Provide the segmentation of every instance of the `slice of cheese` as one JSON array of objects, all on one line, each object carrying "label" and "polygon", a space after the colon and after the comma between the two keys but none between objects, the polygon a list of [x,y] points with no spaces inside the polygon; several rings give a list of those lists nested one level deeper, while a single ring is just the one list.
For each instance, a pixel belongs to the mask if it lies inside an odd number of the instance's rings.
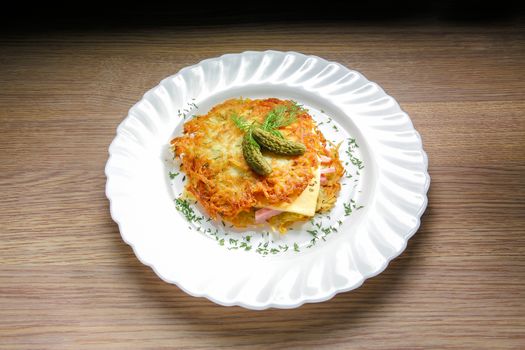
[{"label": "slice of cheese", "polygon": [[320,187],[320,168],[317,168],[312,179],[306,188],[293,202],[289,203],[284,203],[279,205],[273,206],[269,206],[269,208],[283,211],[296,213],[307,216],[314,216],[315,214]]}]

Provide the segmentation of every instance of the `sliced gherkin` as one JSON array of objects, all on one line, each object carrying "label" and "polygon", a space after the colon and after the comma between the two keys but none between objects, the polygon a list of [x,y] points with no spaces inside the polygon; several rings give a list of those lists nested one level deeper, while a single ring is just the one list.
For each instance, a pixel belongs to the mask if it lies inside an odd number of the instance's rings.
[{"label": "sliced gherkin", "polygon": [[291,141],[277,136],[271,133],[260,128],[256,127],[252,131],[253,138],[256,140],[259,145],[271,152],[282,155],[286,155],[293,156],[302,155],[306,151],[306,147],[301,143]]},{"label": "sliced gherkin", "polygon": [[250,168],[260,175],[265,176],[269,175],[272,171],[271,165],[267,161],[262,154],[260,150],[260,146],[254,141],[251,135],[251,132],[247,132],[243,137],[242,146],[243,156]]}]

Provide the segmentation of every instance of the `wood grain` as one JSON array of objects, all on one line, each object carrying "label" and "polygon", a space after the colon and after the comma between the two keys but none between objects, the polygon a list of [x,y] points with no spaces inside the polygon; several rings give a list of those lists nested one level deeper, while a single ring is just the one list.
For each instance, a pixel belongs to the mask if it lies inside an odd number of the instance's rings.
[{"label": "wood grain", "polygon": [[[310,24],[181,27],[158,29],[47,33],[26,35],[4,35],[0,37],[0,317],[0,349],[52,348],[56,349],[199,348],[280,348],[351,349],[436,348],[520,349],[525,345],[525,29],[521,21],[486,26],[400,23],[390,25]],[[116,225],[112,222],[104,192],[107,149],[119,122],[144,92],[183,67],[224,53],[271,48],[316,54],[358,70],[384,87],[408,112],[422,136],[429,157],[432,180],[428,206],[419,231],[410,241],[407,250],[379,276],[366,282],[359,290],[338,295],[329,301],[292,310],[270,310],[255,312],[236,307],[224,308],[202,299],[190,297],[174,286],[161,282],[149,268],[140,264],[129,247],[121,239]]]}]

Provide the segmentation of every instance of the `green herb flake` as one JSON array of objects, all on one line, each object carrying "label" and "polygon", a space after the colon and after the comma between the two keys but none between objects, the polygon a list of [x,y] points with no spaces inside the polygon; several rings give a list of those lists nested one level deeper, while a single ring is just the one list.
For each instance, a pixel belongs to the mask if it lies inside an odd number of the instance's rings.
[{"label": "green herb flake", "polygon": [[264,256],[266,256],[268,253],[268,249],[264,248],[259,248],[255,251],[258,253]]},{"label": "green herb flake", "polygon": [[188,200],[184,199],[180,198],[175,199],[175,203],[176,207],[177,210],[182,213],[182,215],[188,220],[186,221],[192,222],[196,221],[197,216],[196,215]]},{"label": "green herb flake", "polygon": [[317,237],[318,231],[316,230],[306,230],[306,232],[310,233],[312,236]]},{"label": "green herb flake", "polygon": [[345,212],[345,216],[347,216],[351,215],[352,211],[352,208],[350,204],[345,203],[343,204]]},{"label": "green herb flake", "polygon": [[327,228],[322,228],[321,231],[326,235],[330,234],[331,232],[331,228],[329,227],[325,227]]}]

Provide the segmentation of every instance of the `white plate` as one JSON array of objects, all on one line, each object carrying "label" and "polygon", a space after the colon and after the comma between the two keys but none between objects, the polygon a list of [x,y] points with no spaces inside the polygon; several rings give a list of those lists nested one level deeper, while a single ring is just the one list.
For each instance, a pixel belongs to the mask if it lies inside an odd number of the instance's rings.
[{"label": "white plate", "polygon": [[[149,266],[165,281],[176,285],[193,296],[205,297],[221,305],[237,305],[252,309],[279,308],[295,308],[306,302],[319,302],[329,299],[337,293],[357,288],[366,279],[384,271],[389,261],[405,250],[407,241],[417,230],[427,203],[426,194],[431,180],[427,172],[428,161],[419,136],[407,114],[376,84],[367,80],[364,76],[337,63],[293,52],[265,51],[226,55],[203,61],[163,80],[159,85],[147,92],[118,127],[116,136],[109,149],[110,156],[105,169],[107,179],[106,194],[110,201],[111,215],[118,224],[123,240],[130,245],[141,262]],[[328,139],[342,143],[340,154],[348,172],[335,208],[328,215],[318,216],[311,222],[295,227],[284,236],[264,230],[245,232],[234,231],[221,223],[210,221],[194,206],[195,214],[204,218],[190,224],[176,208],[175,200],[183,189],[183,174],[175,175],[178,171],[169,151],[169,140],[180,132],[183,122],[195,114],[205,114],[212,106],[229,98],[241,96],[254,98],[271,97],[296,100],[308,109]]]}]

